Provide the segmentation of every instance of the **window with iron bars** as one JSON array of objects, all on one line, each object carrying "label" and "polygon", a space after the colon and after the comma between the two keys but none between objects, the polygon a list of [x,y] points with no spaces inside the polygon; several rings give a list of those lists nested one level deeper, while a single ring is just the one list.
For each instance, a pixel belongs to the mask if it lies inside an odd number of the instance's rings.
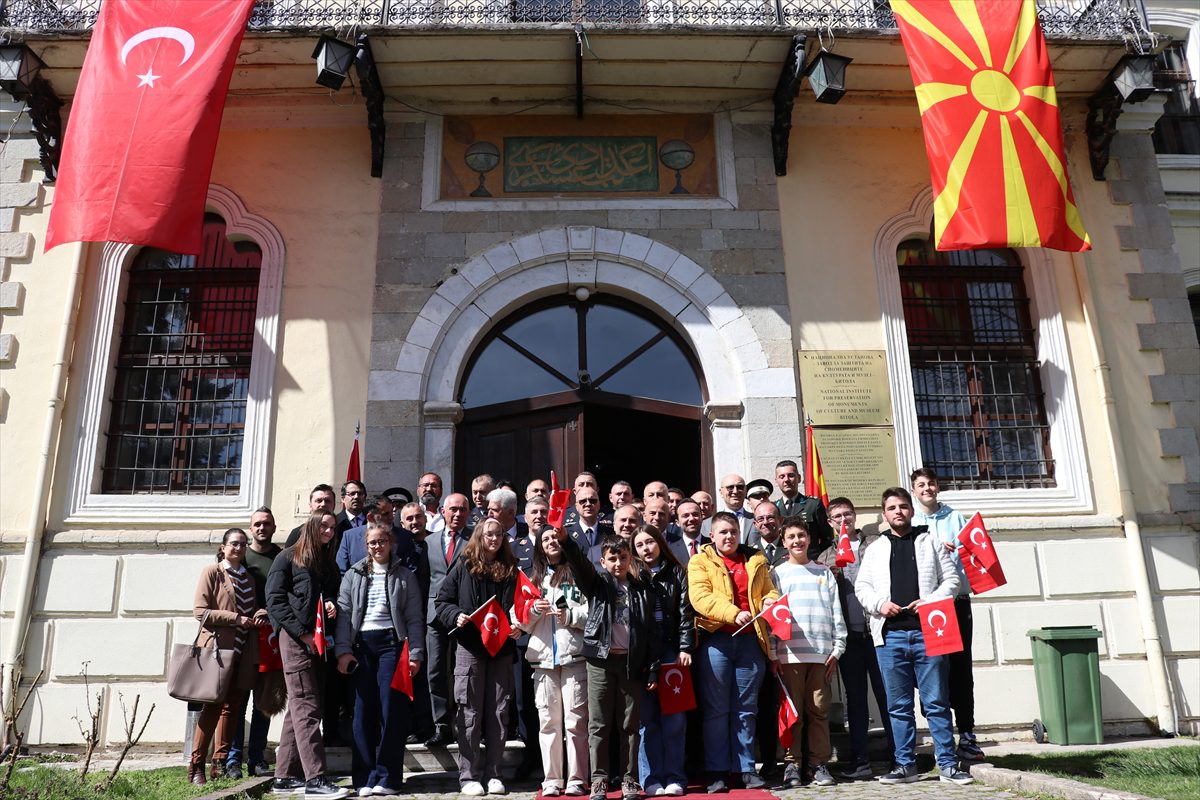
[{"label": "window with iron bars", "polygon": [[1012,250],[936,251],[928,240],[914,239],[900,244],[897,254],[923,464],[936,470],[944,489],[1042,488],[1055,486],[1049,428],[1022,265]]},{"label": "window with iron bars", "polygon": [[1156,88],[1168,92],[1162,115],[1156,123],[1152,138],[1156,154],[1200,155],[1200,101],[1196,96],[1196,84],[1191,78],[1185,52],[1185,42],[1172,42],[1156,59],[1155,78]]},{"label": "window with iron bars", "polygon": [[215,214],[205,214],[202,253],[197,258],[151,248],[141,250],[130,267],[101,486],[105,493],[134,494],[237,494],[240,485],[243,442],[262,253],[254,242],[231,242],[226,236],[225,221]]}]

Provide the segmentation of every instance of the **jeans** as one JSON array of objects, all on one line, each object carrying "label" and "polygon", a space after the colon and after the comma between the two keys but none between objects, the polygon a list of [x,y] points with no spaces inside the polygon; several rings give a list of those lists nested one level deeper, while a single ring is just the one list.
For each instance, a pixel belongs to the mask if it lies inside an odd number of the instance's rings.
[{"label": "jeans", "polygon": [[665,786],[674,782],[686,787],[687,781],[684,769],[684,754],[686,739],[686,712],[662,716],[657,691],[643,690],[640,705],[641,722],[638,761],[640,780],[643,787],[652,785]]},{"label": "jeans", "polygon": [[352,773],[354,786],[382,786],[395,790],[402,788],[404,749],[409,708],[409,698],[389,685],[395,673],[400,650],[394,632],[390,630],[362,631],[353,649],[358,665],[350,677],[355,693],[353,724]]},{"label": "jeans", "polygon": [[[260,764],[266,764],[265,751],[268,738],[270,718],[260,712],[254,703],[250,703],[250,693],[246,693],[238,716],[236,729],[226,762],[226,766],[241,765],[244,761],[250,769]],[[250,715],[249,738],[246,743],[246,713],[248,709]],[[255,696],[255,702],[259,699]]]},{"label": "jeans", "polygon": [[849,631],[845,651],[839,663],[848,706],[847,712],[853,763],[870,761],[868,732],[869,728],[868,679],[878,707],[883,716],[882,725],[889,743],[889,753],[894,753],[895,745],[888,712],[888,705],[882,677],[870,633]]},{"label": "jeans", "polygon": [[753,631],[736,636],[719,631],[708,635],[695,661],[700,678],[703,716],[703,734],[706,768],[711,773],[755,772],[754,743],[757,716],[758,696],[766,670],[765,656]]},{"label": "jeans", "polygon": [[956,765],[953,730],[948,700],[947,659],[943,656],[927,656],[921,630],[885,631],[883,645],[876,648],[880,668],[886,684],[889,715],[895,743],[895,761],[898,766],[907,767],[915,764],[915,751],[916,730],[913,693],[915,687],[919,692],[933,741],[936,761],[942,770],[952,770]]}]

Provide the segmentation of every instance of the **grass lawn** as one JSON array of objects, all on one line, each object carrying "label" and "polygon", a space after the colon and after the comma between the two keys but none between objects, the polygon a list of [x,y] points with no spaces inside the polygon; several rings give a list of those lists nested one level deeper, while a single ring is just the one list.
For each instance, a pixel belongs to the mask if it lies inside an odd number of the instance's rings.
[{"label": "grass lawn", "polygon": [[[33,761],[20,761],[4,800],[106,800],[185,800],[234,786],[238,781],[227,779],[211,781],[206,786],[195,786],[186,782],[186,767],[175,767],[141,771],[122,771],[105,794],[99,794],[95,786],[107,778],[107,772],[89,773],[85,782],[80,784],[78,768],[58,768],[41,765]],[[249,796],[244,793],[238,797],[248,800]]]},{"label": "grass lawn", "polygon": [[1090,784],[1169,800],[1200,797],[1200,746],[1178,746],[1158,749],[1128,749],[1029,755],[1023,754],[989,757],[988,761],[999,767],[1062,776]]}]

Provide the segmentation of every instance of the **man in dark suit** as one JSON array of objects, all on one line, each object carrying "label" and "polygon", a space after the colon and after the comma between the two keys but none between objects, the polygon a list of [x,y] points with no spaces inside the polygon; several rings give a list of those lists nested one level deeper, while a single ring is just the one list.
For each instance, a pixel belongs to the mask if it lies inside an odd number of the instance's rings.
[{"label": "man in dark suit", "polygon": [[440,587],[454,562],[461,557],[463,549],[469,540],[466,526],[470,511],[468,498],[459,492],[445,498],[442,508],[443,530],[432,533],[426,539],[430,581],[427,611],[427,640],[428,678],[431,697],[434,728],[431,738],[426,742],[427,746],[446,746],[454,741],[452,708],[449,677],[450,663],[449,652],[452,641],[448,632],[435,621],[434,602]]},{"label": "man in dark suit", "polygon": [[[365,544],[367,526],[365,522],[346,531],[342,535],[335,560],[341,574],[345,574],[350,568],[368,555]],[[391,531],[394,526],[394,507],[390,499],[384,495],[380,495],[365,507],[363,517],[368,521],[374,521]]]},{"label": "man in dark suit", "polygon": [[367,495],[365,485],[360,481],[351,479],[343,483],[341,491],[341,500],[343,508],[336,516],[338,534],[344,534],[347,530],[366,525],[367,521],[366,511]]},{"label": "man in dark suit", "polygon": [[783,496],[775,502],[783,518],[798,516],[803,519],[810,533],[810,558],[814,559],[828,547],[834,543],[834,533],[828,521],[827,512],[819,497],[809,497],[800,492],[801,480],[796,462],[789,460],[783,460],[776,465],[775,480]]},{"label": "man in dark suit", "polygon": [[773,567],[787,560],[787,553],[780,538],[781,534],[781,515],[774,503],[764,502],[755,507],[754,528],[747,539],[746,544],[761,550],[767,558],[769,564]]},{"label": "man in dark suit", "polygon": [[[598,498],[599,485],[593,473],[585,471],[578,474],[575,478],[572,488],[575,495],[578,496],[579,491],[584,488],[590,488],[596,491]],[[576,507],[570,507],[565,511],[563,522],[564,529],[570,526],[577,520],[579,515]],[[598,506],[595,513],[599,515],[601,510]]]},{"label": "man in dark suit", "polygon": [[538,538],[546,527],[549,508],[548,502],[543,498],[535,496],[526,501],[524,514],[525,522],[525,534],[512,541],[512,548],[514,555],[517,559],[519,567],[528,576],[532,575],[533,559],[533,554],[536,547]]},{"label": "man in dark suit", "polygon": [[[721,479],[719,489],[724,511],[734,514],[738,519],[740,527],[740,542],[745,543],[753,528],[753,516],[745,507],[745,502],[747,485],[745,479],[737,474],[730,474]],[[702,526],[702,532],[707,536],[711,527],[711,518]]]},{"label": "man in dark suit", "polygon": [[[642,515],[634,504],[628,503],[617,508],[613,515],[613,533],[629,542],[632,550],[634,536],[642,523]],[[601,567],[602,543],[594,545],[588,552],[587,556],[598,569]]]},{"label": "man in dark suit", "polygon": [[677,506],[676,513],[681,533],[680,539],[668,543],[670,548],[682,565],[686,566],[691,557],[699,552],[700,548],[712,540],[700,533],[704,521],[703,512],[700,505],[691,499],[683,499]]},{"label": "man in dark suit", "polygon": [[473,479],[471,485],[471,496],[472,504],[471,513],[466,527],[472,530],[478,521],[488,516],[487,509],[487,495],[496,488],[496,482],[492,475],[484,472]]},{"label": "man in dark suit", "polygon": [[670,521],[670,510],[666,499],[650,498],[645,500],[645,508],[643,512],[643,519],[646,524],[653,526],[662,533],[665,540],[669,543],[676,541],[683,535],[678,525]]},{"label": "man in dark suit", "polygon": [[[322,483],[317,485],[310,491],[309,500],[309,514],[319,513],[326,514],[333,514],[335,502],[334,490],[330,485]],[[299,539],[303,522],[290,531],[289,535],[285,541],[285,547],[293,547]],[[340,537],[340,531],[335,537]]]},{"label": "man in dark suit", "polygon": [[[426,517],[424,507],[418,502],[409,502],[400,508],[398,515],[399,524],[392,530],[398,559],[416,576],[422,603],[422,609],[428,619],[428,610],[432,604],[430,600],[430,563],[428,555]],[[408,738],[409,743],[421,743],[432,737],[434,730],[433,725],[431,699],[429,688],[428,669],[420,669],[413,677],[414,698],[412,708],[411,732]]]},{"label": "man in dark suit", "polygon": [[585,555],[593,546],[598,545],[605,535],[612,535],[613,531],[611,525],[607,525],[599,518],[600,500],[598,490],[586,485],[581,488],[577,488],[575,493],[576,499],[575,509],[577,518],[571,523],[565,523],[568,536],[580,549]]}]

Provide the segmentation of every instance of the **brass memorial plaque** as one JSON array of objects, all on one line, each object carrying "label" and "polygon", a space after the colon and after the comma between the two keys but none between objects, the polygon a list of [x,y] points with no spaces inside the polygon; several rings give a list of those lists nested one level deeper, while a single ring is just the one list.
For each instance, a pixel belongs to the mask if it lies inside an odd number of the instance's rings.
[{"label": "brass memorial plaque", "polygon": [[837,496],[846,496],[858,507],[880,507],[882,490],[892,486],[906,484],[899,477],[894,434],[893,428],[854,428],[850,429],[814,429],[814,435],[824,473],[826,488],[830,498]]},{"label": "brass memorial plaque", "polygon": [[800,351],[799,356],[801,384],[805,413],[814,426],[837,425],[892,425],[893,421],[885,352],[881,351]]}]

